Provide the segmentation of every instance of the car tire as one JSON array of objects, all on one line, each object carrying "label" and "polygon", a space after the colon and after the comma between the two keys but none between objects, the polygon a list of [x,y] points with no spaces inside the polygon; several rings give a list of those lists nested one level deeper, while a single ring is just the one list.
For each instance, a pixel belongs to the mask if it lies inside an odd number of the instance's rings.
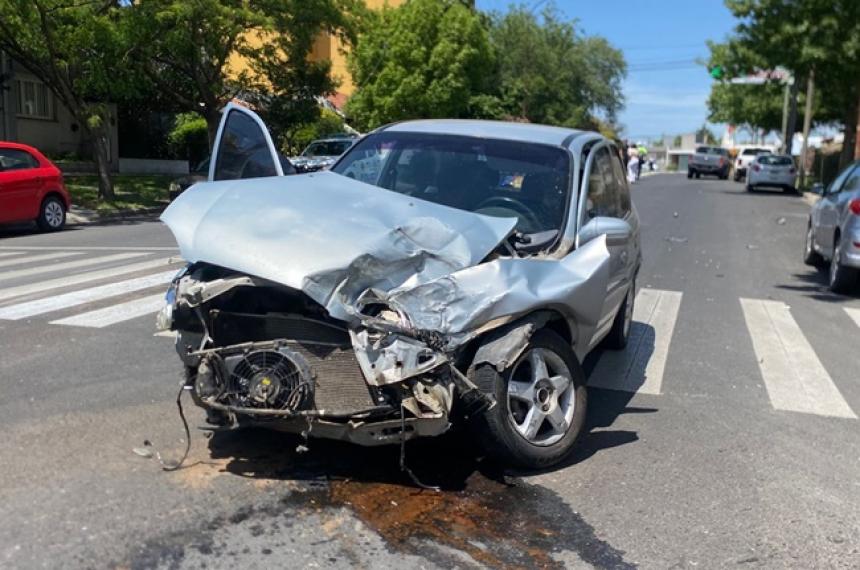
[{"label": "car tire", "polygon": [[[470,378],[482,391],[495,397],[496,405],[476,418],[473,426],[486,453],[505,463],[529,469],[545,468],[564,459],[574,446],[583,429],[586,415],[587,401],[586,379],[581,367],[569,344],[554,332],[545,329],[535,332],[522,354],[509,368],[500,373],[493,365],[483,364],[470,369]],[[544,373],[537,372],[533,362],[543,362]],[[561,378],[567,379],[566,385]]]},{"label": "car tire", "polygon": [[701,177],[701,173],[697,172],[695,174],[695,178],[698,179],[702,178]]},{"label": "car tire", "polygon": [[692,170],[688,170],[687,174],[687,178],[692,180],[694,173]]},{"label": "car tire", "polygon": [[42,231],[49,232],[57,231],[63,228],[66,222],[66,211],[65,204],[56,196],[51,195],[45,198],[41,204],[39,216],[37,219],[37,224]]},{"label": "car tire", "polygon": [[829,289],[835,293],[848,293],[853,289],[857,282],[857,269],[844,266],[841,262],[842,257],[840,244],[839,233],[834,237],[834,249],[832,257],[830,261],[829,276]]},{"label": "car tire", "polygon": [[733,176],[734,183],[735,182],[739,182],[741,181],[741,177],[740,175],[736,170]]},{"label": "car tire", "polygon": [[825,260],[819,253],[815,251],[813,241],[813,229],[811,224],[809,222],[805,242],[804,255],[803,260],[805,264],[818,268],[825,266]]},{"label": "car tire", "polygon": [[751,193],[755,191],[755,187],[753,185],[749,184],[747,184],[746,187],[746,191]]},{"label": "car tire", "polygon": [[622,304],[619,308],[617,312],[611,329],[604,341],[606,347],[613,350],[623,350],[628,344],[633,318],[633,314],[635,303],[636,290],[635,281],[633,281]]}]

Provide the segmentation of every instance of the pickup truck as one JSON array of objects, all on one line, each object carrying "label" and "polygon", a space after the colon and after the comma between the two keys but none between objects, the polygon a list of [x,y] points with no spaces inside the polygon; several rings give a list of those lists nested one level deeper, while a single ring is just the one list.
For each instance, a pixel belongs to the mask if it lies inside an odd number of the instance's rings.
[{"label": "pickup truck", "polygon": [[708,174],[715,175],[724,180],[728,178],[730,166],[730,159],[728,150],[720,147],[704,146],[699,146],[689,160],[687,178],[699,178],[703,174]]},{"label": "pickup truck", "polygon": [[736,158],[733,178],[735,182],[743,181],[746,177],[747,169],[752,162],[755,161],[756,157],[762,154],[772,154],[771,150],[767,148],[757,147],[749,147],[745,148],[742,148]]}]

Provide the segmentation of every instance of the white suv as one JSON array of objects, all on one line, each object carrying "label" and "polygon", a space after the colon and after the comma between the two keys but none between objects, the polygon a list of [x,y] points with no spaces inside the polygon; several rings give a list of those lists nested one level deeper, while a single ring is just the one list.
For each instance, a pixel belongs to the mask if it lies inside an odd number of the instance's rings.
[{"label": "white suv", "polygon": [[770,149],[761,147],[749,147],[741,149],[735,161],[733,178],[736,183],[745,180],[747,169],[752,161],[758,156],[762,154],[769,154],[773,153]]}]

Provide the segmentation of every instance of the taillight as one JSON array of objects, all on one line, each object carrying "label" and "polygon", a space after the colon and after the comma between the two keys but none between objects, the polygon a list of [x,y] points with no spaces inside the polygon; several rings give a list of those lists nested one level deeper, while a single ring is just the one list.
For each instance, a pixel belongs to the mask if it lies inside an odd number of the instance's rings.
[{"label": "taillight", "polygon": [[754,164],[753,166],[753,170],[756,172],[759,172],[761,169],[759,165],[758,164]]},{"label": "taillight", "polygon": [[853,199],[848,203],[848,208],[851,213],[855,215],[860,215],[860,199]]},{"label": "taillight", "polygon": [[740,159],[738,159],[737,164],[737,166],[742,166],[742,160]]}]

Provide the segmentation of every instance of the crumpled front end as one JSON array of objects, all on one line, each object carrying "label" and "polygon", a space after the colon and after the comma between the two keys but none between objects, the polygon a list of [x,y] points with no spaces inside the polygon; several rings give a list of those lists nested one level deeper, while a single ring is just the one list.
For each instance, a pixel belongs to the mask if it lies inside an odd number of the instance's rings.
[{"label": "crumpled front end", "polygon": [[590,339],[599,318],[608,279],[608,252],[603,238],[594,240],[560,260],[517,256],[503,245],[516,221],[478,215],[391,193],[332,173],[316,174],[317,183],[285,178],[206,184],[183,194],[163,215],[191,267],[174,282],[160,326],[178,331],[177,347],[188,372],[187,386],[214,422],[262,425],[308,435],[344,439],[367,445],[398,442],[414,436],[441,434],[456,420],[494,405],[493,397],[478,390],[468,379],[468,367],[479,360],[502,367],[524,349],[531,333],[551,318],[560,318],[572,327],[571,337]]}]

